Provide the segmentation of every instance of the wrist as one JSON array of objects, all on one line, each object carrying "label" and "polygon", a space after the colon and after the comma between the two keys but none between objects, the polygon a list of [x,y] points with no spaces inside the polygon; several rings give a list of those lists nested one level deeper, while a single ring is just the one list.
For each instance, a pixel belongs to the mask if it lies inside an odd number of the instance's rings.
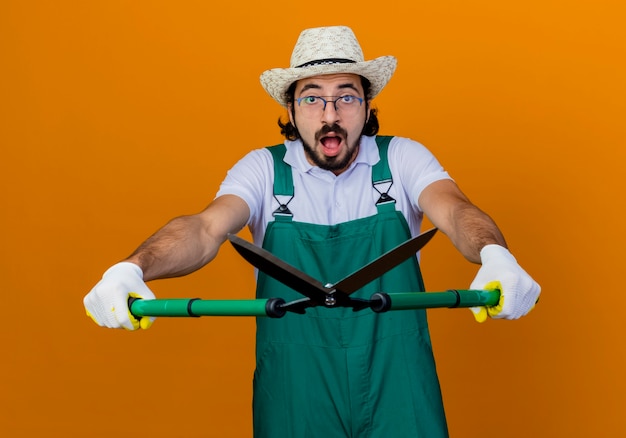
[{"label": "wrist", "polygon": [[103,278],[109,275],[123,274],[127,274],[134,275],[143,280],[143,272],[141,268],[137,264],[130,262],[124,262],[119,262],[112,266],[103,274]]},{"label": "wrist", "polygon": [[506,260],[514,263],[518,263],[515,258],[508,249],[498,244],[488,244],[481,249],[480,254],[481,262],[483,265],[491,261],[500,260]]}]

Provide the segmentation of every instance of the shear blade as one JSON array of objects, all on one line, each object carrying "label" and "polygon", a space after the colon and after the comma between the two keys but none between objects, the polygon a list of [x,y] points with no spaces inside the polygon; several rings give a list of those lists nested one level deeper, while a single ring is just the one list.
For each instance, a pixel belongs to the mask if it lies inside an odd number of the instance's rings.
[{"label": "shear blade", "polygon": [[246,260],[261,271],[280,282],[309,298],[319,304],[323,304],[328,295],[333,290],[327,288],[319,281],[278,258],[268,251],[253,244],[233,234],[229,234],[228,238],[231,243],[239,254]]},{"label": "shear blade", "polygon": [[437,228],[432,228],[397,246],[353,273],[331,286],[337,291],[348,295],[356,291],[385,273],[415,254],[428,243],[437,231]]}]

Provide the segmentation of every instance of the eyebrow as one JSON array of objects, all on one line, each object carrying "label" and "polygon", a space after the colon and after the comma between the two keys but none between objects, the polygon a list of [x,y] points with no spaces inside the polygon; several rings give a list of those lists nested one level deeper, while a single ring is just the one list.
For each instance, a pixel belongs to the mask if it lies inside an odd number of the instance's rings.
[{"label": "eyebrow", "polygon": [[[304,86],[300,92],[301,93],[305,92],[306,90],[313,89],[321,89],[321,86],[315,83],[309,83]],[[357,92],[358,92],[357,88],[351,83],[343,83],[345,84],[341,84],[337,87],[340,89],[351,89]]]}]

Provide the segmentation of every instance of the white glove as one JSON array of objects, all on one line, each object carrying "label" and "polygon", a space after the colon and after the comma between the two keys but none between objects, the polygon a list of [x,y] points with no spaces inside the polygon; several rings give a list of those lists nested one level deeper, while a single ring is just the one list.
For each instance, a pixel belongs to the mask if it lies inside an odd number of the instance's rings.
[{"label": "white glove", "polygon": [[541,291],[539,284],[532,279],[519,265],[513,255],[505,248],[499,245],[493,244],[484,246],[480,253],[482,265],[469,289],[486,290],[499,290],[501,294],[498,304],[491,307],[471,307],[477,322],[484,322],[488,315],[494,318],[517,319],[527,314],[535,306]]},{"label": "white glove", "polygon": [[87,313],[98,325],[113,328],[123,328],[128,330],[145,329],[149,328],[154,321],[155,317],[144,317],[138,320],[130,313],[128,302],[129,297],[133,297],[145,299],[155,299],[155,295],[150,290],[143,281],[143,272],[138,265],[128,262],[122,262],[114,265],[105,272],[102,278],[88,294],[82,299]]}]

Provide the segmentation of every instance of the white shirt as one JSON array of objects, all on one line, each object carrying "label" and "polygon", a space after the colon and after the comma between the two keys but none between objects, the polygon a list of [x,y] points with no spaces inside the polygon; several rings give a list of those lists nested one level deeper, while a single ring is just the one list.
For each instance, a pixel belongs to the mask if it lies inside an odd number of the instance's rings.
[{"label": "white shirt", "polygon": [[[326,225],[332,225],[377,214],[375,203],[381,195],[372,186],[372,166],[380,160],[378,148],[374,137],[362,136],[358,155],[349,168],[338,176],[311,164],[307,161],[301,141],[284,141],[287,148],[284,161],[292,167],[294,195],[288,206],[294,216],[294,221]],[[423,189],[433,182],[451,178],[432,154],[422,144],[406,138],[394,137],[389,145],[388,158],[393,181],[388,194],[396,200],[396,209],[403,212],[413,236],[419,233],[423,216],[417,201]],[[250,210],[249,226],[256,244],[261,246],[267,224],[274,220],[273,213],[279,205],[273,194],[274,167],[272,154],[264,148],[251,151],[229,170],[216,196],[229,194],[238,196],[246,202]],[[280,202],[289,201],[288,197]],[[382,191],[387,189],[378,187]]]}]

